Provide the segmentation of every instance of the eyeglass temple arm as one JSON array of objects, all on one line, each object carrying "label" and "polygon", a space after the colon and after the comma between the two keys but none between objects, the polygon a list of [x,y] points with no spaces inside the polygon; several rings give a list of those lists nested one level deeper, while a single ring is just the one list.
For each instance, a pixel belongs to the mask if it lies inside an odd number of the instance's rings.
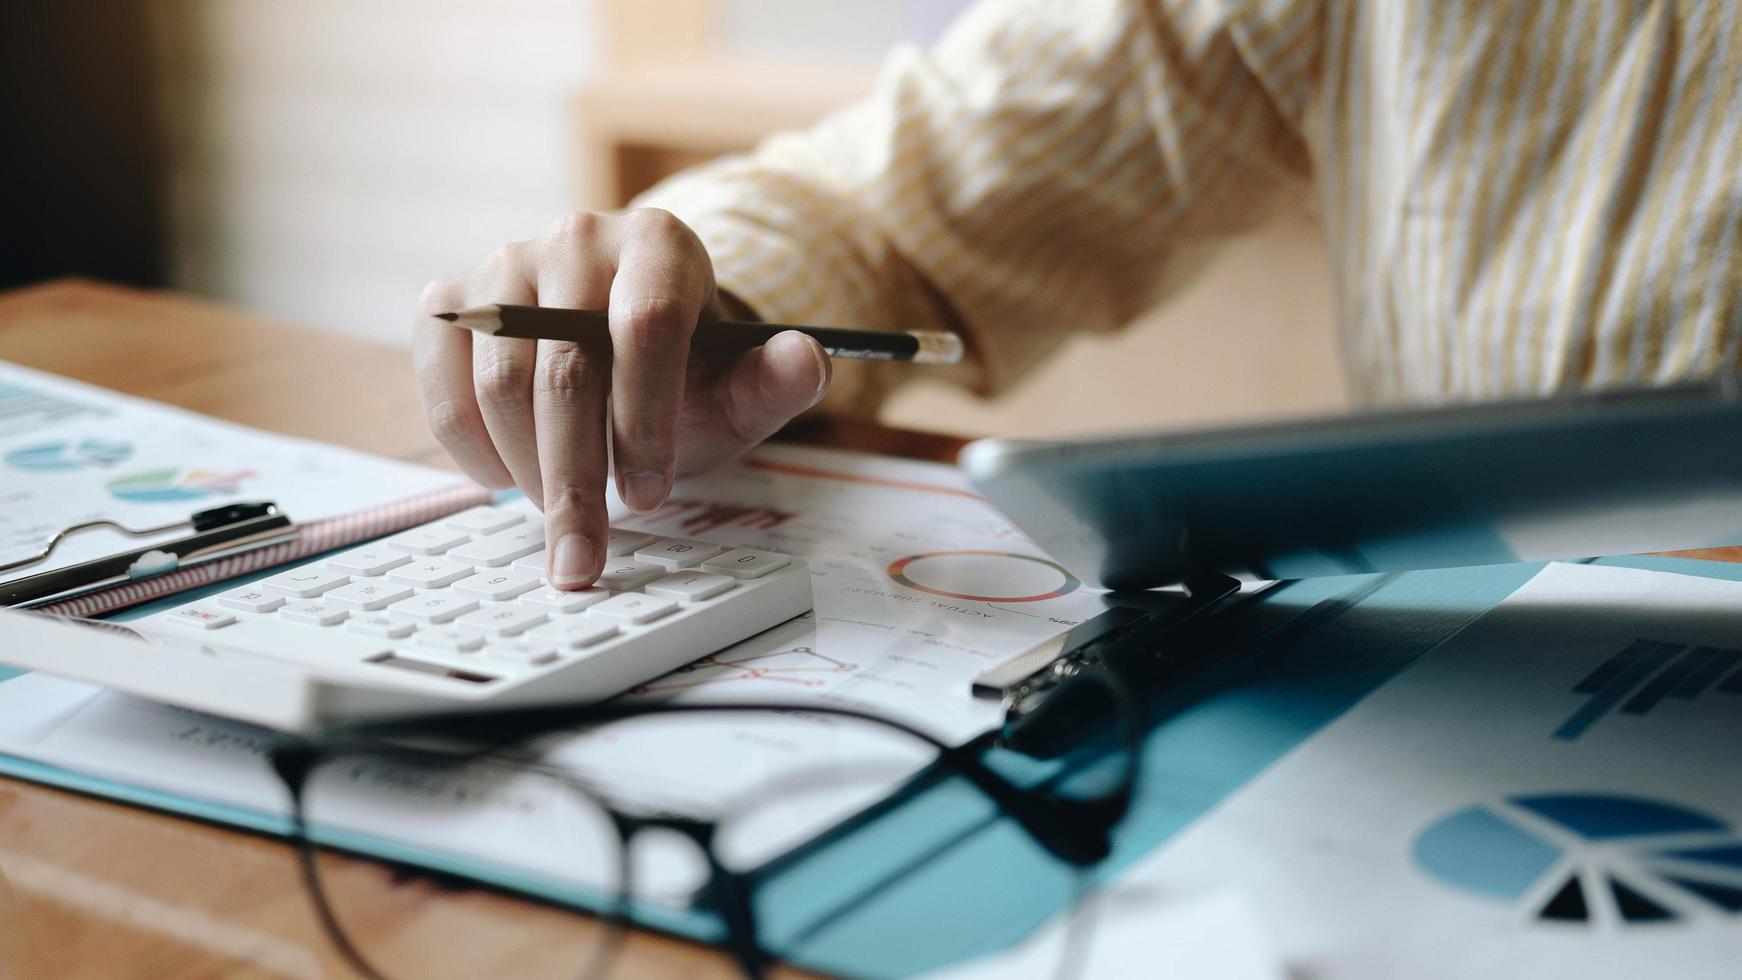
[{"label": "eyeglass temple arm", "polygon": [[714,904],[724,921],[733,958],[749,980],[761,980],[772,958],[762,948],[758,940],[759,935],[750,884],[741,875],[731,872],[721,864],[712,846],[703,848],[710,871],[708,890],[714,893]]},{"label": "eyeglass temple arm", "polygon": [[[1110,831],[1129,807],[1130,794],[1126,789],[1097,800],[1068,801],[1045,798],[1017,786],[992,771],[972,753],[980,751],[973,743],[955,747],[905,722],[847,708],[746,703],[693,705],[675,704],[626,706],[608,702],[589,706],[583,711],[562,707],[448,714],[415,719],[366,723],[329,733],[329,739],[389,738],[439,732],[485,739],[504,745],[577,724],[641,717],[651,714],[762,712],[785,709],[847,717],[903,732],[932,746],[939,754],[939,763],[973,784],[1028,831],[1046,850],[1070,864],[1091,864],[1104,858],[1111,850]],[[274,745],[269,754],[274,769],[295,798],[321,751],[312,740],[293,736]],[[1077,682],[1102,684],[1128,709],[1129,693],[1109,678],[1086,675]],[[1136,725],[1127,710],[1128,723]]]}]

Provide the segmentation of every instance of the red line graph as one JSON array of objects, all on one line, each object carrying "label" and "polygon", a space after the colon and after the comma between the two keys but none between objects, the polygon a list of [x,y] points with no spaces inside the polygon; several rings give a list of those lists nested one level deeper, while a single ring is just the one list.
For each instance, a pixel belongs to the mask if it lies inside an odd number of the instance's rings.
[{"label": "red line graph", "polygon": [[[839,675],[853,672],[858,666],[815,652],[811,647],[802,646],[784,650],[726,659],[709,656],[677,669],[665,680],[635,688],[632,693],[647,694],[734,682],[761,680],[794,684],[804,687],[819,687],[827,683],[826,678],[818,675]],[[706,671],[706,675],[687,679],[683,675]]]}]

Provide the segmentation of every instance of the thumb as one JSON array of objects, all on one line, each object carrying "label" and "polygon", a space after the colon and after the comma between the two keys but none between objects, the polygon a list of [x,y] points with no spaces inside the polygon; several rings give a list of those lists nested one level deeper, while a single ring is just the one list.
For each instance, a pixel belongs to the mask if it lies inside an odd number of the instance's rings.
[{"label": "thumb", "polygon": [[705,413],[686,429],[681,466],[690,471],[705,469],[737,455],[774,434],[792,418],[821,401],[832,376],[832,366],[821,346],[813,339],[797,331],[786,331],[740,356],[731,369],[715,380],[709,396],[698,400]]}]

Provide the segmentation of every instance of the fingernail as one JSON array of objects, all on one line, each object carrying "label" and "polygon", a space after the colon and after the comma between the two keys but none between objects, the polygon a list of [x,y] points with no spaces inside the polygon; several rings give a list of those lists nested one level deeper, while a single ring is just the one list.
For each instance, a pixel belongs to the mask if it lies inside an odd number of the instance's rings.
[{"label": "fingernail", "polygon": [[593,549],[588,539],[581,534],[569,533],[559,538],[552,553],[550,580],[555,585],[585,584],[588,580],[587,572],[591,564]]},{"label": "fingernail", "polygon": [[[797,331],[787,331],[777,335],[768,342],[769,349],[794,347],[804,349],[815,365],[819,376],[819,381],[812,397],[811,406],[822,398],[828,387],[830,379],[831,367],[828,356],[819,343]],[[780,354],[781,359],[790,360],[791,355]]]},{"label": "fingernail", "polygon": [[623,474],[623,490],[624,502],[633,510],[644,513],[656,509],[664,502],[667,491],[667,479],[663,473],[651,471],[636,471]]},{"label": "fingernail", "polygon": [[831,367],[827,354],[817,342],[795,331],[778,335],[776,339],[789,338],[783,342],[789,345],[802,346],[816,365],[819,378],[818,384],[812,396],[809,407],[813,406],[822,399],[830,383]]},{"label": "fingernail", "polygon": [[811,348],[814,357],[818,363],[820,379],[812,401],[813,406],[823,398],[829,386],[831,378],[831,366],[828,356],[822,349],[820,345],[813,344]]}]

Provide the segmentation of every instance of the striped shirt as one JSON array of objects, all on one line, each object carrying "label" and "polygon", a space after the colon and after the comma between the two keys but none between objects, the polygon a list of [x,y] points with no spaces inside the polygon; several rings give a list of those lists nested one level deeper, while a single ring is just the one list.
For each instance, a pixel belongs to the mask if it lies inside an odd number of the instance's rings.
[{"label": "striped shirt", "polygon": [[668,208],[692,225],[711,251],[719,282],[768,320],[963,331],[976,353],[979,388],[992,391],[1018,377],[1074,332],[1117,329],[1168,297],[1203,246],[1253,227],[1282,198],[1313,194],[1329,246],[1343,351],[1358,401],[1369,403],[1487,398],[1628,383],[1658,384],[1737,368],[1742,314],[1742,0],[986,0],[968,11],[932,50],[900,49],[891,56],[872,95],[806,131],[776,135],[754,151],[674,177],[636,202]]}]

